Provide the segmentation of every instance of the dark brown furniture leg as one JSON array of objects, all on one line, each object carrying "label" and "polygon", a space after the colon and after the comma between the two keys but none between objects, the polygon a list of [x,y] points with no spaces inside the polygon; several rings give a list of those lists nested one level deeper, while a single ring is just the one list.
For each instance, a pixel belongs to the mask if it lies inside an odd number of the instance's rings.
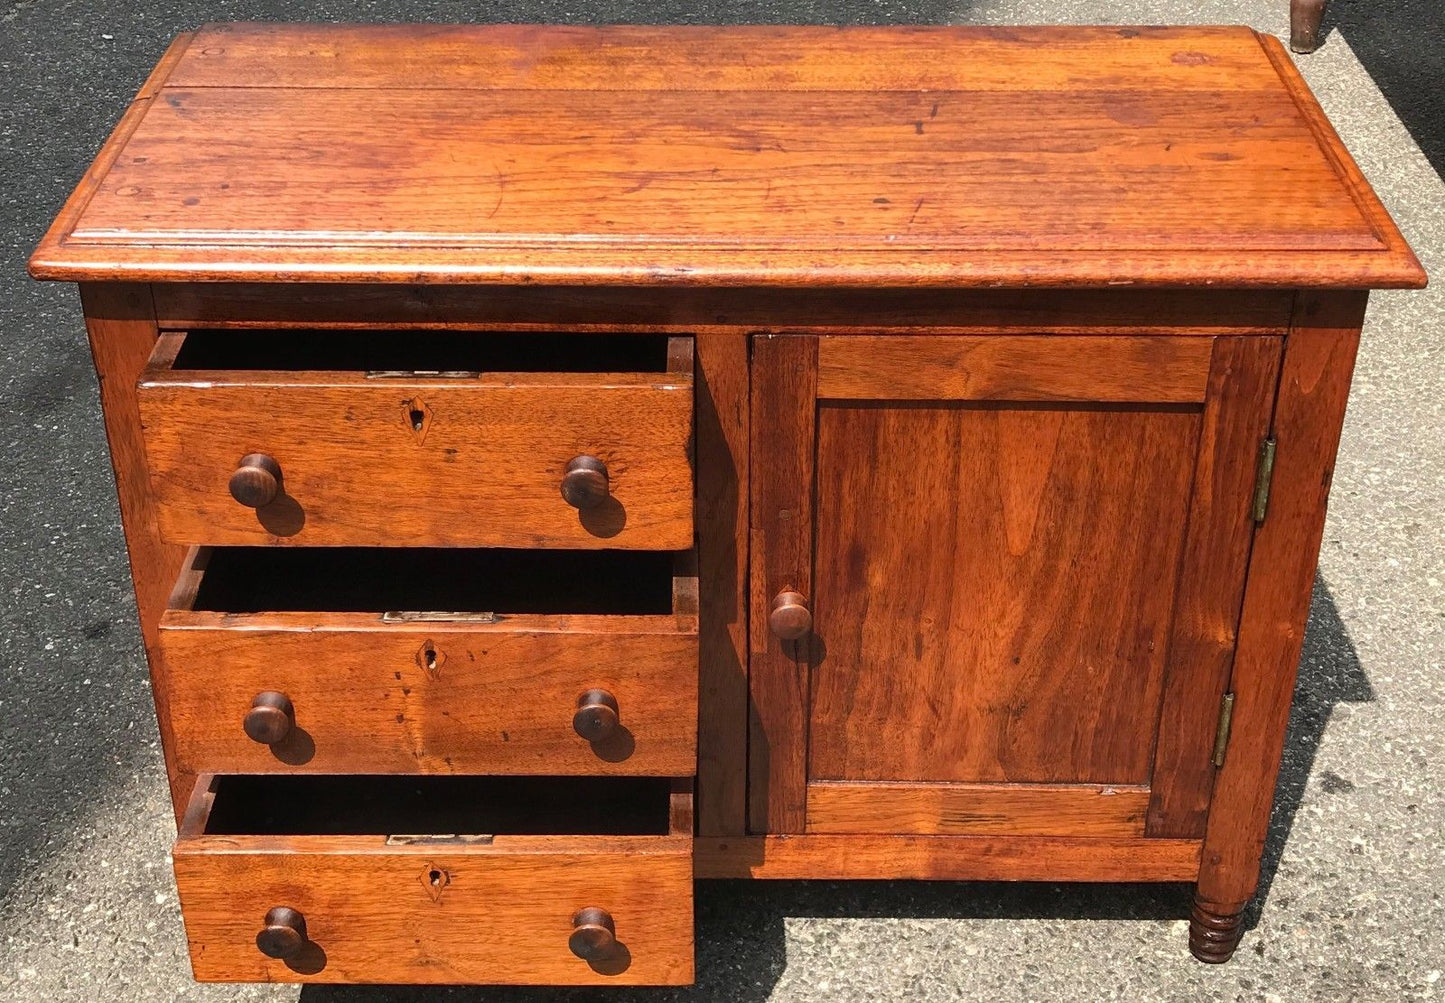
[{"label": "dark brown furniture leg", "polygon": [[1222,906],[1197,897],[1190,917],[1189,948],[1194,957],[1200,961],[1212,964],[1220,964],[1230,960],[1241,938],[1243,916],[1246,903],[1239,903]]},{"label": "dark brown furniture leg", "polygon": [[1292,50],[1298,53],[1312,53],[1322,45],[1321,27],[1328,0],[1291,0],[1291,34],[1290,45]]}]

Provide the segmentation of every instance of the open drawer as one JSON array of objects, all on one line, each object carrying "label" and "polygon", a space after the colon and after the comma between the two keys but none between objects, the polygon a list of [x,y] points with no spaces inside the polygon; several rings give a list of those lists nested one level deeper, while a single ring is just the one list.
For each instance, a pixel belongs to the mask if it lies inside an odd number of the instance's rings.
[{"label": "open drawer", "polygon": [[696,580],[689,553],[428,549],[197,548],[184,570],[159,626],[160,668],[179,766],[195,773],[455,773],[691,776],[696,770],[698,660]]},{"label": "open drawer", "polygon": [[688,984],[693,974],[692,801],[690,782],[635,778],[330,777],[202,776],[172,852],[195,977],[201,981],[402,983]]},{"label": "open drawer", "polygon": [[515,333],[226,330],[163,334],[138,385],[138,402],[159,530],[166,541],[187,544],[289,544],[323,546],[450,546],[684,549],[693,546],[693,491],[690,451],[693,413],[692,338],[651,335]]}]

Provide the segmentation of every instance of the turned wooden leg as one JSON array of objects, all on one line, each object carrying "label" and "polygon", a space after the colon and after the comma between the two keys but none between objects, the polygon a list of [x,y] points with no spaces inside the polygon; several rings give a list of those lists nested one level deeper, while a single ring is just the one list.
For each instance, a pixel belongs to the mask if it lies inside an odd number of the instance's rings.
[{"label": "turned wooden leg", "polygon": [[1322,45],[1321,27],[1328,0],[1291,0],[1291,37],[1290,46],[1296,53],[1312,53]]},{"label": "turned wooden leg", "polygon": [[1218,964],[1226,962],[1232,957],[1240,941],[1245,903],[1226,905],[1211,903],[1196,897],[1190,919],[1189,948],[1194,957],[1205,963]]}]

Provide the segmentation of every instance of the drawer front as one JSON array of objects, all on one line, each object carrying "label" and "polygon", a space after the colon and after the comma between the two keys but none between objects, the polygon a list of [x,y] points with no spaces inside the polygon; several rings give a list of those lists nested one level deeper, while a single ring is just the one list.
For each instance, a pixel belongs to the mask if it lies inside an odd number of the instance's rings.
[{"label": "drawer front", "polygon": [[673,795],[673,824],[658,835],[280,835],[210,834],[204,818],[211,780],[205,777],[172,852],[195,978],[201,981],[384,983],[624,984],[688,984],[693,975],[691,794]]},{"label": "drawer front", "polygon": [[[169,542],[192,544],[287,544],[329,546],[447,546],[683,549],[693,545],[693,483],[689,452],[693,409],[692,378],[686,373],[599,375],[580,374],[370,379],[359,373],[182,373],[169,370],[154,363],[140,383],[138,399],[160,533]],[[563,496],[564,476],[580,467],[580,489]],[[232,485],[253,478],[239,489],[247,504],[233,497]]]},{"label": "drawer front", "polygon": [[[694,626],[670,616],[617,618],[573,617],[566,627],[549,618],[514,618],[492,625],[439,622],[388,625],[364,614],[231,616],[172,610],[163,619],[159,641],[178,763],[191,772],[462,773],[684,776],[696,772],[697,640]],[[513,626],[515,620],[532,620],[537,629]],[[284,695],[286,706],[274,708],[276,694]]]}]

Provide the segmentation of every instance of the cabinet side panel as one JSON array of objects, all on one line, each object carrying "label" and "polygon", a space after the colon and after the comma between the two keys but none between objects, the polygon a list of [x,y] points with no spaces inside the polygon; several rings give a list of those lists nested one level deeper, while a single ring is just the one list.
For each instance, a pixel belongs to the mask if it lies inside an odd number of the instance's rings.
[{"label": "cabinet side panel", "polygon": [[1282,338],[1220,338],[1215,341],[1177,600],[1169,643],[1147,830],[1147,835],[1202,838],[1214,770],[1211,758],[1219,704],[1226,685],[1233,656],[1248,557],[1254,529],[1251,507],[1260,444],[1267,434],[1277,381]]},{"label": "cabinet side panel", "polygon": [[752,832],[802,833],[806,808],[807,702],[810,643],[778,641],[768,629],[772,598],[784,590],[811,596],[812,496],[816,410],[817,340],[812,336],[763,336],[753,338],[751,503],[750,678],[752,705],[749,739],[749,827]]},{"label": "cabinet side panel", "polygon": [[1300,294],[1293,326],[1285,346],[1273,427],[1278,444],[1267,517],[1254,537],[1231,685],[1236,696],[1230,742],[1211,800],[1198,889],[1199,900],[1227,913],[1239,910],[1256,889],[1310,602],[1328,497],[1367,296],[1364,292]]},{"label": "cabinet side panel", "polygon": [[195,777],[177,771],[168,702],[168,687],[156,643],[159,620],[188,548],[163,543],[156,525],[137,406],[136,383],[154,347],[157,331],[150,289],[143,284],[82,284],[80,291],[97,378],[143,636],[147,651],[163,750],[177,818],[189,798]]}]

